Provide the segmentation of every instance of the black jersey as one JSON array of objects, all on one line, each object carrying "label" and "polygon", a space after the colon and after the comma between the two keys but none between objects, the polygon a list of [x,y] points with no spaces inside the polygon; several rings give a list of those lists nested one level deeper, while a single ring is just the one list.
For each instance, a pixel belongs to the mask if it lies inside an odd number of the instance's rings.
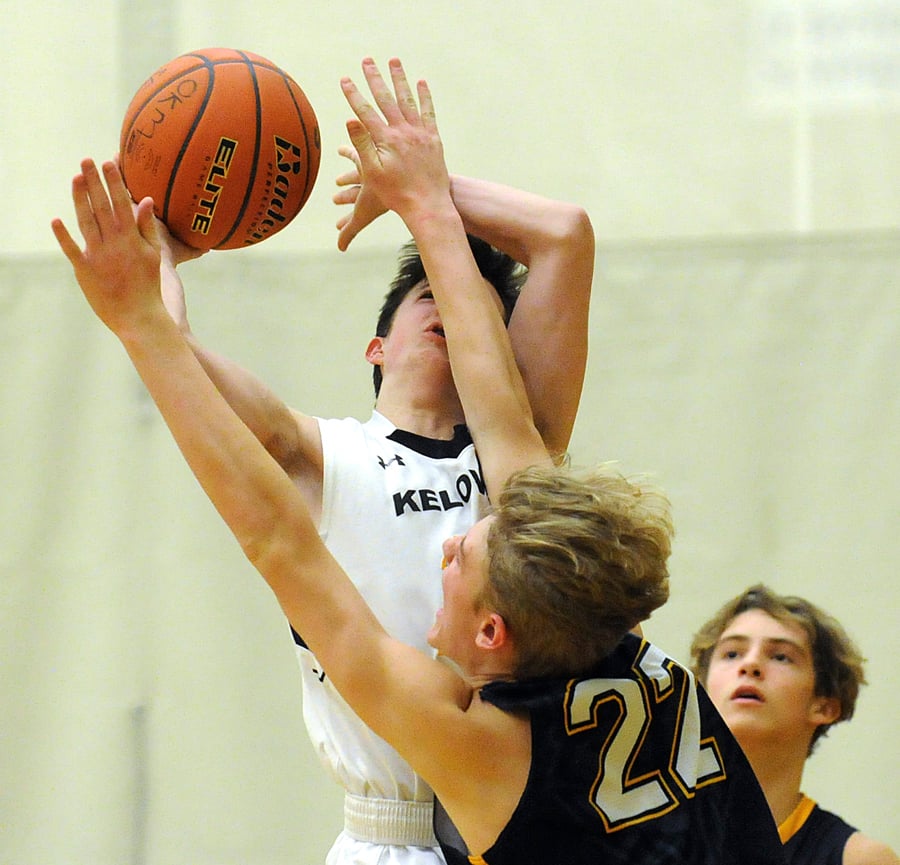
[{"label": "black jersey", "polygon": [[784,849],[788,865],[842,865],[844,849],[849,837],[858,830],[833,813],[823,810],[808,797],[804,797],[791,816],[778,828],[784,841]]},{"label": "black jersey", "polygon": [[531,713],[532,759],[528,782],[516,810],[493,846],[481,857],[470,857],[441,809],[434,826],[449,865],[484,862],[488,865],[701,865],[784,865],[782,845],[763,793],[744,754],[692,674],[653,645],[629,634],[588,678],[490,683],[481,690],[482,698],[505,710]]}]

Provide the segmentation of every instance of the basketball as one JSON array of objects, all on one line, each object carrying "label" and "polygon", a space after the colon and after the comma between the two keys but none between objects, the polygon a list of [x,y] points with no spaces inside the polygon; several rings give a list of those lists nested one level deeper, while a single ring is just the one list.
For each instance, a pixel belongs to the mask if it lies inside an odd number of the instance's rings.
[{"label": "basketball", "polygon": [[151,195],[155,212],[175,237],[196,249],[234,249],[257,244],[285,228],[301,210],[313,189],[320,163],[321,143],[317,118],[304,93],[291,76],[269,60],[249,52],[222,48],[210,48],[182,54],[160,68],[137,90],[125,114],[120,137],[120,167],[127,188],[135,202]]}]

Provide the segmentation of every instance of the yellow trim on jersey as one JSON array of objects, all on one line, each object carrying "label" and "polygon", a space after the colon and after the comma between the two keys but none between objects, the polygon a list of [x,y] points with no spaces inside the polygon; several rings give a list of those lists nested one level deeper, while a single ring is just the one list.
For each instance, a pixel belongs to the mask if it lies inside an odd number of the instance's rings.
[{"label": "yellow trim on jersey", "polygon": [[801,800],[792,812],[778,827],[779,834],[782,844],[786,844],[788,840],[800,830],[807,820],[816,804],[815,802],[804,794],[801,794]]}]

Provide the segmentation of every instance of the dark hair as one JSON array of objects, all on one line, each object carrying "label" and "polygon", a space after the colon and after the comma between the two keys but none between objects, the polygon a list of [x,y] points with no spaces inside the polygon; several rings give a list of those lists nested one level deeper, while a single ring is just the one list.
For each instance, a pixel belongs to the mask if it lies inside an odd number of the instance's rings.
[{"label": "dark hair", "polygon": [[[526,269],[512,258],[484,241],[471,235],[467,235],[474,258],[482,276],[493,285],[503,305],[504,319],[508,322],[527,274]],[[397,272],[383,301],[376,325],[375,335],[382,338],[388,335],[397,310],[406,295],[427,278],[420,256],[414,241],[410,240],[400,249]],[[375,396],[379,395],[382,379],[381,366],[373,366],[373,377]]]}]

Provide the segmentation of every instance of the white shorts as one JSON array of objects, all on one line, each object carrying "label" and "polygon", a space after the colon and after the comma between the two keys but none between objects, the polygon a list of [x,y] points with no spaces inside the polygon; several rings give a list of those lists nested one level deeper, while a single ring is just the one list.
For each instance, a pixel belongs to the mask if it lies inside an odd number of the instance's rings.
[{"label": "white shorts", "polygon": [[326,859],[326,865],[445,865],[445,861],[439,847],[425,847],[386,845],[357,840],[343,831],[337,838]]}]

